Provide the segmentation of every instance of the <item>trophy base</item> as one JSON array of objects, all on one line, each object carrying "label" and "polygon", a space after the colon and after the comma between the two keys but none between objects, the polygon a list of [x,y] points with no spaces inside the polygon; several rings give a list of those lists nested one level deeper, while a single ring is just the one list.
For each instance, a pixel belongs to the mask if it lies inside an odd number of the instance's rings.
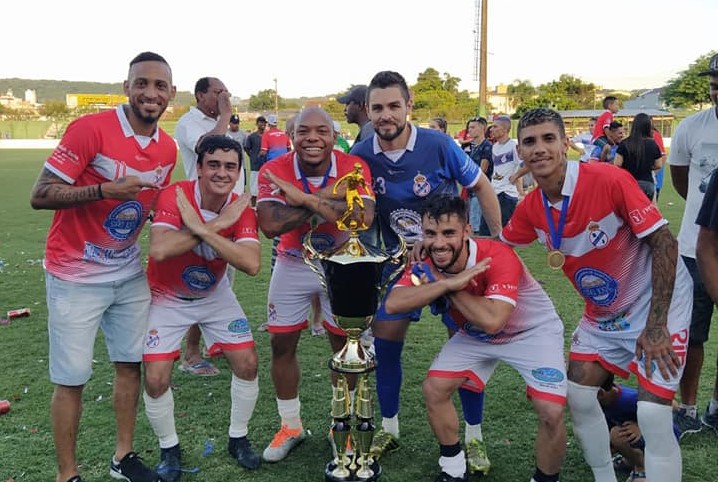
[{"label": "trophy base", "polygon": [[338,478],[332,475],[332,471],[336,468],[336,464],[332,461],[326,465],[324,482],[373,482],[378,481],[382,474],[382,468],[376,460],[369,466],[372,470],[374,472],[372,476],[368,478],[362,478],[356,475],[356,471],[350,471],[350,475],[348,477]]}]

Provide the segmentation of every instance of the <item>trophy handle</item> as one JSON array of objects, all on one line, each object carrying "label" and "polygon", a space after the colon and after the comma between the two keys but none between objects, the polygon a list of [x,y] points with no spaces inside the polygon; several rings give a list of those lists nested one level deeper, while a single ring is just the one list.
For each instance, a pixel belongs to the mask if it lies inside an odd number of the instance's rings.
[{"label": "trophy handle", "polygon": [[397,267],[386,279],[379,287],[380,291],[380,297],[383,298],[386,289],[389,283],[397,277],[404,269],[408,260],[408,251],[406,243],[403,237],[399,235],[399,249],[388,260],[391,264],[395,264]]},{"label": "trophy handle", "polygon": [[315,259],[322,259],[323,255],[314,248],[311,242],[311,235],[314,228],[312,227],[305,235],[303,242],[303,246],[304,250],[302,258],[305,263],[319,278],[321,286],[326,290],[328,289],[324,272],[312,261]]}]

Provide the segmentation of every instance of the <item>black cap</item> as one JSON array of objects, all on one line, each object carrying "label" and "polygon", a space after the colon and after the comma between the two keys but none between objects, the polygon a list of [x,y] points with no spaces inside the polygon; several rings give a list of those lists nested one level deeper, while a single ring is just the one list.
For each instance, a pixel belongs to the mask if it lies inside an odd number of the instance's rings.
[{"label": "black cap", "polygon": [[338,102],[344,104],[348,104],[352,101],[359,104],[366,104],[367,85],[354,85],[345,95],[338,98]]},{"label": "black cap", "polygon": [[256,123],[262,122],[266,123],[267,121],[265,117],[263,116],[258,116],[256,120]]},{"label": "black cap", "polygon": [[709,64],[708,70],[699,73],[698,75],[704,76],[705,75],[709,75],[718,76],[718,54],[716,54],[711,57]]},{"label": "black cap", "polygon": [[238,115],[236,114],[232,114],[229,121],[232,124],[238,124],[240,123],[240,119]]}]

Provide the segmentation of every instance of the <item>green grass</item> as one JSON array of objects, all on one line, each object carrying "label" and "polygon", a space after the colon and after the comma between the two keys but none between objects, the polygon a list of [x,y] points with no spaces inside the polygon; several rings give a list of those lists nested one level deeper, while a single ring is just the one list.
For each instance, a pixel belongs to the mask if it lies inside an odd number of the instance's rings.
[{"label": "green grass", "polygon": [[[47,375],[47,342],[44,279],[41,264],[45,236],[53,214],[49,211],[33,211],[29,206],[30,189],[49,151],[31,150],[0,150],[0,261],[0,313],[16,308],[29,307],[33,315],[0,327],[0,399],[10,399],[13,409],[0,417],[0,481],[54,481],[55,465],[49,410],[52,388]],[[313,338],[306,333],[299,344],[302,373],[301,398],[304,423],[313,435],[286,460],[276,465],[265,464],[257,473],[244,472],[226,455],[230,374],[225,360],[217,362],[223,373],[212,379],[194,378],[174,370],[177,429],[184,449],[186,467],[200,467],[198,475],[186,474],[183,481],[242,481],[315,482],[323,480],[324,465],[331,457],[326,435],[330,420],[330,389],[326,361],[330,354],[326,338]],[[383,460],[384,482],[432,480],[437,470],[438,448],[427,422],[420,386],[427,369],[446,336],[444,326],[425,311],[422,321],[411,328],[406,343],[401,411],[402,450]],[[508,482],[528,480],[533,470],[533,445],[536,423],[520,376],[502,364],[487,386],[484,432],[493,466],[486,482]],[[114,447],[114,421],[111,404],[112,371],[101,336],[96,340],[94,374],[86,386],[78,449],[82,475],[86,481],[108,480],[108,463]],[[581,314],[581,300],[561,273],[547,269],[544,250],[537,245],[518,250],[534,275],[545,287],[566,325],[566,341]],[[270,358],[268,334],[255,331],[260,363],[260,398],[250,426],[250,437],[260,451],[269,442],[279,423],[268,367]],[[235,290],[254,328],[265,319],[269,268],[270,242],[263,240],[263,270],[255,279],[237,275]],[[685,482],[700,482],[715,470],[716,434],[700,433],[682,442]],[[568,416],[569,443],[561,478],[568,482],[590,480],[590,475],[571,431]],[[157,441],[148,425],[141,402],[134,446],[150,464],[158,463]],[[659,204],[674,231],[678,230],[683,204],[667,182]],[[715,374],[715,340],[706,345],[706,359],[699,396],[701,411],[709,398]],[[207,440],[214,442],[214,451],[206,457],[201,455]],[[177,168],[175,178],[181,177],[181,168]],[[146,232],[141,241],[146,246]]]}]

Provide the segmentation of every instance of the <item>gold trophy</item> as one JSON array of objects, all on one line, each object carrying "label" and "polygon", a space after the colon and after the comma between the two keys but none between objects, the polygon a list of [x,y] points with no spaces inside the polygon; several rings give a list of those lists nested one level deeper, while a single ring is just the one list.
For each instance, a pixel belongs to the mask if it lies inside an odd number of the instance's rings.
[{"label": "gold trophy", "polygon": [[[371,325],[385,285],[402,271],[407,261],[407,249],[402,237],[397,254],[389,255],[378,249],[365,246],[359,239],[359,231],[368,229],[364,222],[364,204],[358,189],[365,186],[361,165],[356,163],[353,171],[339,178],[333,188],[333,194],[337,194],[340,187],[346,183],[345,197],[348,209],[337,222],[338,229],[349,232],[349,238],[340,247],[324,253],[317,252],[311,242],[311,230],[304,238],[303,259],[320,278],[322,284],[327,290],[336,322],[347,334],[346,344],[329,359],[329,368],[339,374],[339,380],[332,400],[331,413],[333,419],[332,436],[338,455],[326,465],[325,482],[372,482],[378,480],[383,470],[369,452],[375,430],[372,397],[369,374],[376,366],[374,356],[364,349],[359,340],[362,332]],[[357,375],[353,414],[347,374]],[[385,265],[397,265],[395,269],[382,285],[381,280]],[[347,446],[351,447],[351,457],[347,453]],[[321,268],[314,261],[319,259]]]}]

